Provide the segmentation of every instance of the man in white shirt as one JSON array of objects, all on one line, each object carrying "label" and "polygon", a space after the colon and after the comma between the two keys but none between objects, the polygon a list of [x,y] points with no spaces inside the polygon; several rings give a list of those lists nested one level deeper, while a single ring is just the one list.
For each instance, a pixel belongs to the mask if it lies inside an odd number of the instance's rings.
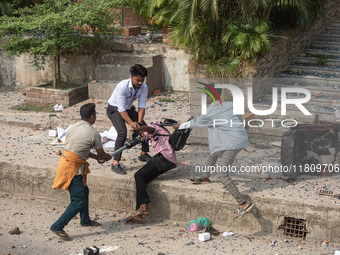
[{"label": "man in white shirt", "polygon": [[[117,132],[117,138],[115,144],[115,150],[116,150],[124,146],[127,134],[127,130],[125,122],[133,129],[137,129],[142,125],[146,125],[144,118],[147,98],[148,88],[144,81],[148,73],[145,67],[136,63],[135,65],[130,68],[131,77],[118,83],[108,101],[107,115],[111,121]],[[120,162],[122,153],[115,154],[111,169],[118,174],[126,174],[125,170],[120,166],[119,162]],[[147,142],[143,142],[141,155],[137,158],[142,161],[149,161],[151,157],[147,152],[149,152],[149,146]],[[138,98],[138,113],[133,105],[134,100]]]}]

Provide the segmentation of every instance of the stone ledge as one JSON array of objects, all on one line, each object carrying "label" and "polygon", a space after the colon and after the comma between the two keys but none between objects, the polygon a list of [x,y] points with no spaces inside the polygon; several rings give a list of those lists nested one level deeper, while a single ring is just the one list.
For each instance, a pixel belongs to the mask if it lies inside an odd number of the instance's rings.
[{"label": "stone ledge", "polygon": [[26,98],[25,103],[29,105],[36,106],[41,106],[41,105],[45,106],[57,104],[62,104],[65,106],[71,106],[80,102],[84,101],[88,99],[88,87],[87,85],[71,89],[64,90],[45,88],[46,84],[34,87],[26,87]]},{"label": "stone ledge", "polygon": [[[242,217],[242,220],[234,221],[232,217],[236,204],[230,194],[222,189],[211,189],[164,179],[152,181],[148,186],[148,191],[152,202],[149,207],[151,216],[166,219],[187,221],[203,216],[207,217],[213,222],[217,222],[222,225],[235,228],[241,228],[252,233],[281,233],[279,227],[283,222],[284,216],[306,219],[307,239],[312,240],[320,240],[321,237],[333,243],[340,239],[339,224],[340,212],[337,205],[324,205],[307,202],[297,198],[282,198],[264,197],[253,193],[250,197],[256,205],[252,212]],[[51,186],[56,170],[49,168],[38,168],[31,166],[21,165],[4,162],[0,162],[0,189],[8,192],[28,195],[51,200],[68,201],[68,193],[60,190],[53,190]],[[134,179],[114,175],[112,178],[97,175],[94,173],[89,176],[88,181],[90,191],[90,207],[98,207],[110,210],[118,210],[133,211],[135,203]]]}]

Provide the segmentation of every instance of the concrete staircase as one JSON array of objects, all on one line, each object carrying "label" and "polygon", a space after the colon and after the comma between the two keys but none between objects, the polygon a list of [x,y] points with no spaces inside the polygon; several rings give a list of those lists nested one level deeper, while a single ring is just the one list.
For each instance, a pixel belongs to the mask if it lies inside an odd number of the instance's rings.
[{"label": "concrete staircase", "polygon": [[130,77],[130,67],[135,64],[140,64],[146,67],[148,71],[148,75],[145,82],[148,84],[148,96],[152,95],[154,91],[159,89],[163,90],[164,88],[162,66],[162,59],[160,55],[142,54],[136,54],[128,47],[116,51],[116,52],[104,55],[99,58],[95,71],[96,76],[96,80],[88,84],[89,90],[89,98],[102,99],[108,100],[117,83],[122,80]]},{"label": "concrete staircase", "polygon": [[[272,80],[272,87],[278,87],[279,100],[277,110],[270,116],[264,116],[268,119],[294,119],[299,123],[313,123],[316,116],[318,115],[320,121],[329,122],[333,122],[335,115],[335,104],[340,102],[340,22],[332,22],[326,26],[326,29],[320,34],[316,38],[311,44],[309,48],[306,48],[304,53],[297,56],[293,62],[287,67],[286,71],[282,72],[277,79]],[[281,89],[286,87],[295,88],[304,88],[310,91],[312,97],[309,102],[303,104],[312,115],[308,116],[304,115],[295,105],[287,105],[287,116],[281,116],[280,93]],[[262,98],[261,102],[254,104],[255,109],[262,110],[269,109],[272,104],[272,97],[271,92]],[[278,126],[270,140],[280,140],[283,132],[288,130]],[[265,130],[259,133],[257,128],[250,129],[250,136],[261,136],[269,134]],[[300,98],[305,96],[297,93],[289,93],[286,98]]]}]

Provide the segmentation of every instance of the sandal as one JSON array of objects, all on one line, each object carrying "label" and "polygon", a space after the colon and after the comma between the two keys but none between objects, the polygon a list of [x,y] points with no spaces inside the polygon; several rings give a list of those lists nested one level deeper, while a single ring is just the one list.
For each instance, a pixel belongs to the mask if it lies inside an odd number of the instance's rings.
[{"label": "sandal", "polygon": [[139,215],[132,215],[128,216],[125,220],[124,218],[124,223],[130,222],[135,223],[137,223],[138,224],[143,222],[143,215],[141,214],[137,214]]},{"label": "sandal", "polygon": [[101,226],[101,223],[94,221],[90,221],[90,222],[84,225],[81,226],[90,226],[94,227]]},{"label": "sandal", "polygon": [[248,207],[245,209],[241,208],[237,208],[236,212],[233,219],[236,219],[251,211],[252,207],[253,207],[253,203],[250,203]]},{"label": "sandal", "polygon": [[51,232],[52,232],[58,236],[60,238],[65,241],[70,241],[71,239],[69,235],[63,230],[51,230]]}]

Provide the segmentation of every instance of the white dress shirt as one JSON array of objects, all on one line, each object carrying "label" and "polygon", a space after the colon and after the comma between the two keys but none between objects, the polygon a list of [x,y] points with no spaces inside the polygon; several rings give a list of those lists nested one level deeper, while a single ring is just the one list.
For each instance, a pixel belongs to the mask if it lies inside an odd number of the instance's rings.
[{"label": "white dress shirt", "polygon": [[139,89],[135,90],[133,86],[130,77],[130,79],[123,80],[117,84],[117,85],[109,99],[108,102],[111,106],[114,106],[118,108],[118,112],[122,112],[131,109],[133,102],[137,97],[138,99],[138,108],[146,108],[146,103],[147,99],[148,89],[147,85],[144,82],[142,85]]}]

